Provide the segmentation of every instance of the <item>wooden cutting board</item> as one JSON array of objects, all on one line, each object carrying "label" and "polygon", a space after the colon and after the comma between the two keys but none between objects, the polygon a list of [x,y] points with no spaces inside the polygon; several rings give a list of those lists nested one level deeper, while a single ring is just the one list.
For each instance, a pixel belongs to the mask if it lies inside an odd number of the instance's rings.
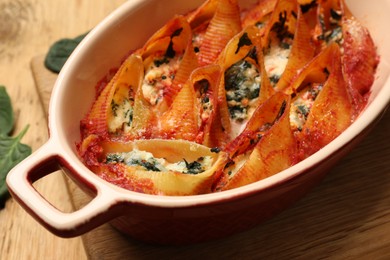
[{"label": "wooden cutting board", "polygon": [[[295,258],[316,259],[320,258],[333,259],[390,258],[390,111],[388,111],[377,126],[366,139],[334,168],[330,171],[325,180],[305,197],[293,206],[269,221],[253,229],[224,239],[193,245],[177,247],[149,245],[126,237],[107,224],[100,227],[82,236],[86,252],[90,259],[127,259],[140,258],[144,259],[167,258],[173,259],[212,258],[291,259]],[[46,70],[43,64],[44,56],[38,56],[33,59],[31,65],[37,88],[43,107],[47,111],[51,91],[57,75]],[[67,185],[75,210],[81,207],[90,200],[77,186],[64,175],[64,185]]]}]

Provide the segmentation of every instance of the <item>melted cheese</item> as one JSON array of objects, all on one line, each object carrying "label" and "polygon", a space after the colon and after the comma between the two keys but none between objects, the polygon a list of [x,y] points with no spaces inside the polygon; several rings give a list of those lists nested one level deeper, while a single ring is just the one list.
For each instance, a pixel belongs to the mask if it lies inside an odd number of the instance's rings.
[{"label": "melted cheese", "polygon": [[265,54],[264,59],[265,66],[268,77],[271,79],[271,83],[275,84],[280,78],[284,71],[287,65],[289,57],[291,50],[291,48],[283,48],[278,44],[272,44],[269,49],[269,51]]},{"label": "melted cheese", "polygon": [[[261,83],[261,78],[258,69],[252,64],[246,61],[239,61],[227,70],[225,76],[227,105],[229,109],[232,127],[232,136],[235,137],[240,133],[245,126],[248,120],[252,115],[256,107]],[[233,80],[235,84],[231,84]]]},{"label": "melted cheese", "polygon": [[128,99],[124,99],[121,103],[114,103],[114,101],[111,105],[113,115],[109,121],[108,119],[108,127],[110,132],[115,132],[119,129],[123,129],[125,132],[129,129],[131,125],[133,112],[133,108],[132,105]]}]

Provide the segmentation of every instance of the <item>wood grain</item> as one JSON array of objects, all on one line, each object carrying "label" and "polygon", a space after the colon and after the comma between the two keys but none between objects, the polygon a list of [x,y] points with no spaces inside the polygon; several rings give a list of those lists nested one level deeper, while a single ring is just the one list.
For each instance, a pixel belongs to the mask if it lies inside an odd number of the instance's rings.
[{"label": "wood grain", "polygon": [[[86,0],[0,0],[0,84],[5,86],[12,100],[16,120],[14,134],[19,133],[28,123],[29,129],[22,141],[31,146],[34,151],[47,140],[47,123],[45,114],[42,108],[41,101],[37,93],[30,67],[31,59],[38,54],[46,53],[50,45],[58,39],[68,37],[74,37],[89,30],[118,6],[126,1],[124,0],[96,1]],[[4,209],[0,210],[0,259],[86,259],[87,257],[81,238],[67,239],[58,238],[42,227],[15,202],[10,198]],[[65,211],[72,211],[72,205],[63,178],[62,174],[54,174],[36,183],[36,188],[53,203]]]},{"label": "wood grain", "polygon": [[[370,135],[332,170],[321,184],[296,204],[271,220],[251,230],[223,239],[195,245],[176,247],[149,245],[127,238],[106,224],[78,238],[72,239],[61,239],[52,235],[38,224],[11,199],[0,213],[0,259],[154,259],[195,259],[234,259],[238,258],[251,259],[390,259],[390,253],[390,112],[387,113]],[[17,116],[16,133],[26,124],[30,124],[30,130],[23,140],[36,150],[47,138],[46,115],[49,97],[56,76],[43,68],[43,55],[50,44],[59,38],[77,36],[95,24],[108,12],[124,1],[60,0],[53,1],[45,0],[0,0],[0,71],[5,73],[0,78],[0,84],[6,85],[14,103]],[[71,211],[87,203],[88,199],[79,189],[59,172],[39,181],[37,187],[45,197],[49,197],[53,204],[65,211]],[[20,21],[9,21],[10,17],[22,17]],[[6,28],[3,24],[4,20],[10,24]],[[3,39],[2,32],[7,32],[7,37]],[[21,40],[31,40],[29,44]],[[34,37],[42,34],[42,38]]]}]

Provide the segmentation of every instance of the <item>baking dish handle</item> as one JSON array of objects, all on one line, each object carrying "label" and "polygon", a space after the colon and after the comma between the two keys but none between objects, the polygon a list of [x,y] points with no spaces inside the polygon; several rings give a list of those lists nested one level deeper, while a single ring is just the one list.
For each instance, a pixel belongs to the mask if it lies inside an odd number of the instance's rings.
[{"label": "baking dish handle", "polygon": [[73,237],[85,233],[117,216],[114,213],[112,196],[106,195],[109,191],[103,187],[98,187],[99,183],[87,183],[96,191],[96,196],[86,205],[80,209],[70,213],[66,213],[61,211],[55,207],[38,192],[32,185],[35,181],[59,169],[59,165],[66,167],[66,160],[59,153],[58,145],[50,140],[11,170],[7,177],[7,184],[10,192],[14,199],[18,201],[22,207],[44,226],[53,233],[62,237]]}]

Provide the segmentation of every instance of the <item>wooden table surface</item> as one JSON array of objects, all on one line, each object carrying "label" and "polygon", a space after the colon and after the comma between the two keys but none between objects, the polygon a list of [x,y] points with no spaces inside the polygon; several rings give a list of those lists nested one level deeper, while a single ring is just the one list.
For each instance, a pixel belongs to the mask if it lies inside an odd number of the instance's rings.
[{"label": "wooden table surface", "polygon": [[[72,38],[88,31],[126,0],[95,1],[90,0],[0,0],[0,85],[5,85],[13,103],[16,118],[15,133],[20,132],[26,124],[30,125],[29,129],[22,142],[31,146],[34,151],[47,140],[47,121],[34,82],[30,66],[33,57],[40,54],[45,54],[52,43],[61,38]],[[86,254],[80,238],[70,239],[59,238],[51,234],[34,220],[13,200],[8,200],[5,209],[0,211],[0,259],[86,259]],[[37,183],[37,188],[49,197],[55,205],[61,205],[64,210],[71,210],[70,199],[61,175],[50,175],[48,178]]]},{"label": "wooden table surface", "polygon": [[[270,259],[390,259],[390,112],[389,110],[379,124],[368,137],[334,168],[323,182],[294,206],[263,225],[237,235],[216,241],[181,247],[168,247],[148,245],[126,238],[114,230],[109,225],[105,225],[79,238],[64,239],[54,236],[34,220],[12,199],[8,200],[5,209],[0,210],[0,260],[7,259],[145,259],[167,258],[176,259],[215,259],[219,258]],[[34,151],[48,139],[45,109],[49,98],[38,94],[43,87],[50,91],[50,85],[38,84],[34,80],[38,65],[31,70],[31,61],[39,63],[39,57],[45,54],[52,43],[61,38],[78,36],[90,29],[125,0],[97,1],[93,0],[0,0],[0,85],[5,85],[13,103],[16,117],[15,133],[20,132],[27,123],[31,126],[22,141],[31,146]],[[55,205],[66,211],[73,211],[75,205],[81,204],[82,196],[77,197],[77,191],[67,188],[61,173],[48,175],[34,186]]]}]

